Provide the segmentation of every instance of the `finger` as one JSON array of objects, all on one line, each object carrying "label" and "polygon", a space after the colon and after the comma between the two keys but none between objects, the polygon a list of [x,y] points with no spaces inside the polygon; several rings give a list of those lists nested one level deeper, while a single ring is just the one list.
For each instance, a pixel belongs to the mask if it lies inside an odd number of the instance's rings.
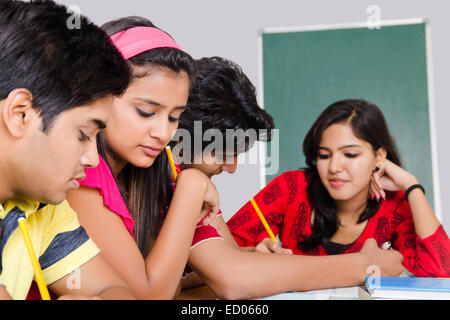
[{"label": "finger", "polygon": [[387,166],[391,163],[386,160],[383,160],[379,171],[375,178],[375,180],[380,190],[381,195],[384,200],[386,197],[386,193],[383,187],[382,179],[383,177],[387,177],[386,170]]},{"label": "finger", "polygon": [[375,248],[378,248],[378,245],[375,239],[373,238],[369,238],[364,242],[362,250],[367,250],[373,248],[371,249]]},{"label": "finger", "polygon": [[380,197],[381,198],[385,199],[385,193],[382,187],[382,184],[381,184],[379,175],[375,174],[371,176],[373,176],[373,180],[372,180],[374,187],[377,191],[378,197],[377,195],[377,199],[378,201]]},{"label": "finger", "polygon": [[203,220],[203,224],[204,226],[209,225],[211,221],[212,221],[210,217],[205,217]]},{"label": "finger", "polygon": [[292,256],[293,252],[291,249],[285,248],[280,249],[283,251],[280,253],[287,254],[291,254]]},{"label": "finger", "polygon": [[219,212],[220,211],[218,206],[214,206],[212,207],[211,207],[208,215],[203,221],[203,225],[207,225],[211,223],[217,216]]},{"label": "finger", "polygon": [[211,216],[207,216],[203,221],[203,225],[208,225],[218,216],[216,215],[212,217]]},{"label": "finger", "polygon": [[257,244],[255,248],[255,251],[263,253],[271,253],[271,252],[263,242],[261,242]]},{"label": "finger", "polygon": [[376,184],[379,190],[380,197],[384,199],[386,198],[386,194],[382,186],[383,186],[381,182],[380,177],[378,177],[374,180],[376,180]]},{"label": "finger", "polygon": [[277,242],[274,242],[271,238],[270,241],[268,245],[268,248],[274,253],[282,253],[282,249]]},{"label": "finger", "polygon": [[377,202],[380,197],[381,196],[378,188],[373,180],[373,178],[370,183],[370,187],[371,191],[373,194],[373,198],[377,199]]},{"label": "finger", "polygon": [[204,204],[202,207],[197,223],[198,223],[203,220],[204,221],[205,221],[210,211],[210,210],[209,206],[208,206]]},{"label": "finger", "polygon": [[374,183],[378,188],[380,191],[382,188],[382,186],[380,180],[380,175],[381,177],[380,170],[379,172],[372,174],[373,179],[372,179]]},{"label": "finger", "polygon": [[370,200],[371,199],[375,198],[375,196],[377,193],[378,192],[374,185],[374,184],[371,179],[369,185]]}]

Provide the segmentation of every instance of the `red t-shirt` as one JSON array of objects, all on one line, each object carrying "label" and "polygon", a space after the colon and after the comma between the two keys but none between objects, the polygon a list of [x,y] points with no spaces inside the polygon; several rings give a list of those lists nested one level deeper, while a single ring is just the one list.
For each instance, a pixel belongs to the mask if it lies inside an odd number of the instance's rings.
[{"label": "red t-shirt", "polygon": [[[391,241],[393,248],[400,251],[404,257],[403,265],[409,271],[416,276],[450,277],[450,241],[441,224],[434,234],[424,239],[419,238],[416,234],[409,204],[404,198],[404,192],[388,192],[377,213],[369,219],[364,230],[357,240],[344,248],[343,253],[359,252],[367,238],[375,238],[379,246],[387,241]],[[311,208],[306,191],[307,183],[304,172],[296,170],[286,172],[275,178],[265,187],[254,198],[275,235],[278,234],[283,246],[292,250],[294,254],[327,255],[325,248],[320,244],[316,249],[307,252],[303,251],[299,244],[308,236],[312,234],[311,223]],[[251,203],[247,202],[227,223],[229,228],[238,244],[242,246],[254,246],[268,236],[267,232],[258,217]]]}]

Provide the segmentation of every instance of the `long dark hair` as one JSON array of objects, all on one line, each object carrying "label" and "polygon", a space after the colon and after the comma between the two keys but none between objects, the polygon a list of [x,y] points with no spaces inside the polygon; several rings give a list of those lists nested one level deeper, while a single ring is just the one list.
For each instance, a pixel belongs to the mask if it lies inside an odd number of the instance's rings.
[{"label": "long dark hair", "polygon": [[[172,184],[168,160],[165,153],[161,153],[155,160],[152,166],[148,168],[139,168],[128,163],[116,178],[120,191],[135,222],[133,233],[138,246],[142,254],[146,256],[157,237],[162,225],[165,214],[170,204],[173,195]],[[132,78],[145,77],[154,68],[167,68],[172,71],[177,72],[184,71],[188,74],[191,85],[195,79],[196,69],[195,61],[189,54],[174,48],[157,48],[142,53],[127,60],[132,69]],[[118,19],[105,24],[101,27],[109,36],[127,29],[139,26],[156,27],[148,20],[142,17],[133,16]],[[105,143],[103,136],[98,134],[98,146],[99,152],[105,160],[108,152],[108,147]]]},{"label": "long dark hair", "polygon": [[[311,250],[329,240],[339,227],[339,223],[336,212],[334,201],[322,183],[320,179],[316,165],[318,150],[322,135],[325,129],[334,124],[346,122],[350,124],[356,137],[370,143],[375,153],[381,146],[385,148],[387,152],[387,159],[400,166],[401,162],[395,143],[389,132],[385,119],[381,110],[375,105],[367,101],[360,99],[346,99],[334,103],[327,107],[321,114],[310,129],[303,142],[303,152],[305,156],[307,167],[305,171],[308,182],[307,194],[311,207],[315,214],[312,226],[312,235],[300,242],[300,245],[303,250]],[[371,218],[379,209],[381,203],[375,200],[367,199],[367,205],[359,217],[358,224]]]}]

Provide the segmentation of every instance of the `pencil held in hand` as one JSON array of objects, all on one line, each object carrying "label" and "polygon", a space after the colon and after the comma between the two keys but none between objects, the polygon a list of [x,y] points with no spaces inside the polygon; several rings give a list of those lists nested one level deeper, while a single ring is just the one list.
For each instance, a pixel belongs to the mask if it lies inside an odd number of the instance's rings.
[{"label": "pencil held in hand", "polygon": [[172,172],[173,178],[175,181],[177,177],[177,173],[173,157],[170,146],[166,146],[166,151],[169,161]]},{"label": "pencil held in hand", "polygon": [[39,289],[43,301],[44,300],[50,300],[50,295],[44,279],[40,265],[35,253],[33,247],[27,226],[25,218],[21,217],[17,220],[26,246],[33,269],[35,275],[35,279]]},{"label": "pencil held in hand", "polygon": [[278,243],[278,242],[271,229],[263,215],[259,207],[255,201],[253,197],[250,201],[251,202],[261,221],[264,226],[270,237],[273,241]]}]

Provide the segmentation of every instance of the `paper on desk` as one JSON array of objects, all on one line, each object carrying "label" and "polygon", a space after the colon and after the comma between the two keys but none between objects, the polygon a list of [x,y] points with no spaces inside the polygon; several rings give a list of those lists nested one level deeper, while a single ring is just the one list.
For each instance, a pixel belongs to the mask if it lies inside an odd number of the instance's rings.
[{"label": "paper on desk", "polygon": [[364,300],[373,299],[364,289],[358,286],[354,286],[356,287],[338,288],[320,290],[316,290],[303,292],[290,292],[278,294],[261,298],[261,300],[347,300],[351,299]]}]

